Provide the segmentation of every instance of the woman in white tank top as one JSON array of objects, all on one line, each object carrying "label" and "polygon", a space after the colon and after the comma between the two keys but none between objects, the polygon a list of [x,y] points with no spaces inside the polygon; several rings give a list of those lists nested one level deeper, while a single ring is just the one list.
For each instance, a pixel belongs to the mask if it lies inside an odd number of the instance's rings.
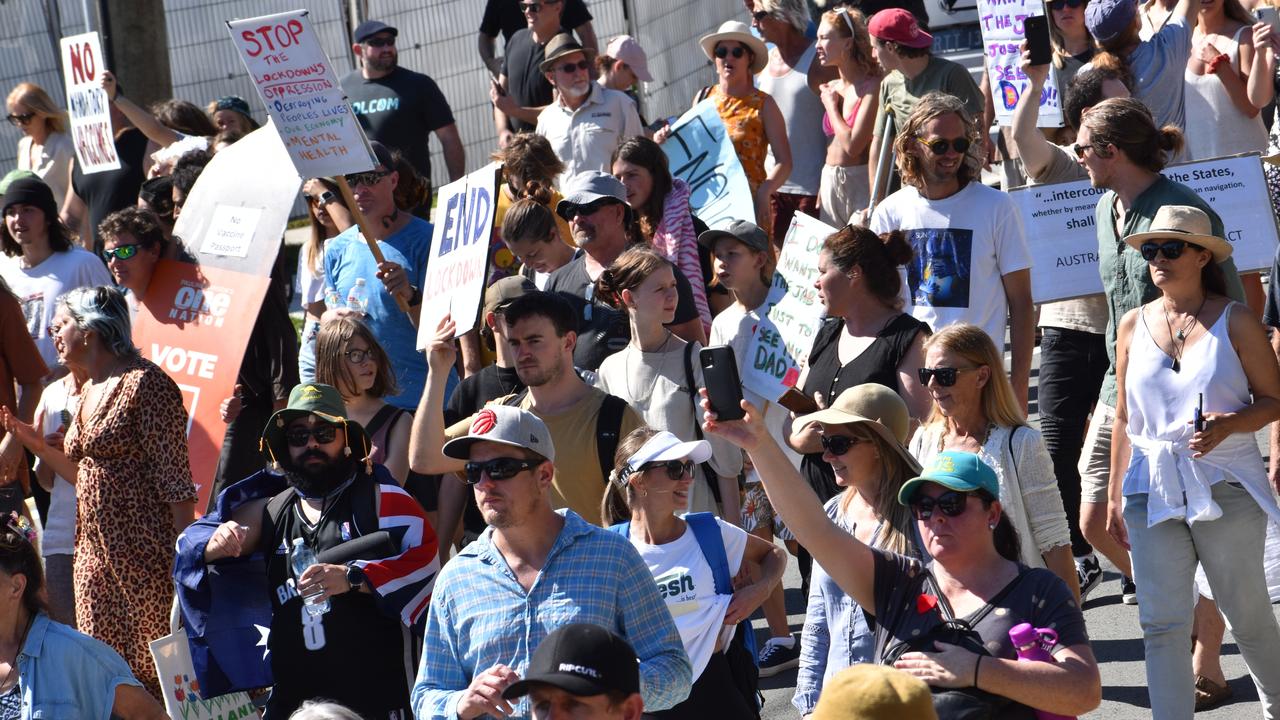
[{"label": "woman in white tank top", "polygon": [[1193,49],[1185,70],[1185,113],[1187,149],[1191,159],[1199,160],[1247,152],[1262,151],[1267,145],[1267,132],[1259,112],[1273,100],[1274,92],[1271,80],[1276,67],[1274,50],[1276,39],[1269,24],[1255,21],[1238,0],[1208,0],[1201,4],[1199,22],[1194,31]]},{"label": "woman in white tank top", "polygon": [[1261,324],[1247,309],[1225,298],[1225,282],[1217,265],[1231,254],[1230,243],[1211,234],[1209,217],[1197,208],[1167,205],[1157,212],[1149,232],[1126,236],[1125,242],[1143,254],[1161,297],[1126,314],[1120,324],[1116,348],[1118,391],[1116,424],[1126,430],[1113,436],[1108,528],[1118,542],[1131,551],[1144,639],[1149,692],[1153,717],[1191,720],[1194,711],[1192,661],[1186,647],[1192,631],[1196,563],[1202,565],[1262,697],[1265,717],[1273,717],[1280,704],[1280,627],[1272,614],[1263,565],[1263,547],[1268,516],[1280,520],[1280,513],[1253,434],[1280,416],[1280,371]]}]

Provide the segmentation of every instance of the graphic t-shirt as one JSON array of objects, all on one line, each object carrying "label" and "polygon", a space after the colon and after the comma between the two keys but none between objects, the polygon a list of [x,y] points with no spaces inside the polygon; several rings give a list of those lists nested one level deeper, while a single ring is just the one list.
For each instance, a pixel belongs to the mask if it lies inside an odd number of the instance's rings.
[{"label": "graphic t-shirt", "polygon": [[[736,626],[724,626],[724,615],[732,596],[716,594],[713,573],[691,528],[686,526],[685,532],[675,541],[662,545],[651,545],[631,540],[656,581],[659,592],[671,613],[692,666],[695,682],[707,665],[720,636],[724,636],[726,645]],[[747,541],[747,533],[737,527],[716,518],[724,544],[730,575],[734,576],[739,572]]]},{"label": "graphic t-shirt", "polygon": [[66,293],[77,288],[114,284],[112,278],[101,259],[78,246],[66,251],[54,253],[34,267],[23,267],[21,257],[8,257],[0,259],[0,274],[21,303],[29,333],[35,342],[46,365],[52,370],[60,365],[53,341],[48,332],[56,310],[57,300]]},{"label": "graphic t-shirt", "polygon": [[899,229],[905,232],[915,254],[906,270],[904,288],[912,315],[936,331],[956,322],[968,322],[983,328],[999,348],[1003,345],[1007,320],[1007,303],[1001,276],[1029,268],[1031,263],[1022,218],[1013,200],[1005,193],[971,181],[962,190],[942,200],[926,200],[915,187],[905,187],[889,196],[874,211],[870,226],[877,234]]},{"label": "graphic t-shirt", "polygon": [[430,133],[454,123],[454,118],[447,100],[434,81],[429,76],[397,66],[388,76],[376,79],[366,79],[358,69],[344,77],[341,83],[351,102],[351,106],[370,138],[400,151],[421,176],[429,180],[432,175],[428,140]]}]

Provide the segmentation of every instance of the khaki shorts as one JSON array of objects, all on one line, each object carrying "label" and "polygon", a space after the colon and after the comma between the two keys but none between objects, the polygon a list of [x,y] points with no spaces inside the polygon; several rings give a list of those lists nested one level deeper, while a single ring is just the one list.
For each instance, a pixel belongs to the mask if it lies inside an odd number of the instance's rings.
[{"label": "khaki shorts", "polygon": [[1078,466],[1081,479],[1081,503],[1104,503],[1108,502],[1108,489],[1110,473],[1112,428],[1115,418],[1115,409],[1099,401],[1095,406],[1085,436]]},{"label": "khaki shorts", "polygon": [[750,533],[759,528],[769,528],[775,538],[785,541],[794,540],[794,536],[786,528],[781,519],[775,512],[767,496],[763,484],[757,482],[747,486],[744,492],[741,510],[741,517],[744,531]]}]

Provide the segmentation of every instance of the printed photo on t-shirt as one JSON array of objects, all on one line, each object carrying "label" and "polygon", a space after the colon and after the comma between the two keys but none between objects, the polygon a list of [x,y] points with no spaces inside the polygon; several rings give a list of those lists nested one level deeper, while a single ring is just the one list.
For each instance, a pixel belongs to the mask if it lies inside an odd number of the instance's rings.
[{"label": "printed photo on t-shirt", "polygon": [[908,281],[915,305],[939,308],[968,308],[970,304],[970,291],[973,231],[968,229],[944,228],[922,228],[908,231],[908,239],[914,250],[914,257],[908,268]]},{"label": "printed photo on t-shirt", "polygon": [[21,305],[29,333],[33,339],[38,339],[44,336],[43,320],[45,316],[45,298],[43,292],[38,292],[19,299]]}]

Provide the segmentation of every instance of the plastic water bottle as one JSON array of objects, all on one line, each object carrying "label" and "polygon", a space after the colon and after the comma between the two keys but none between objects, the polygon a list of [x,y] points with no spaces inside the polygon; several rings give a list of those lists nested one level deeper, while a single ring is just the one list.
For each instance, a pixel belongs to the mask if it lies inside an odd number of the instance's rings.
[{"label": "plastic water bottle", "polygon": [[[1019,661],[1026,662],[1044,662],[1055,663],[1056,660],[1045,647],[1055,645],[1058,637],[1055,630],[1047,628],[1036,628],[1028,623],[1022,623],[1012,628],[1009,632],[1009,636],[1016,649]],[[1066,716],[1039,710],[1035,710],[1036,717],[1040,720],[1076,720],[1071,716]]]},{"label": "plastic water bottle", "polygon": [[325,287],[324,298],[326,309],[335,309],[343,307],[343,302],[337,290],[331,286]]},{"label": "plastic water bottle", "polygon": [[[318,562],[314,552],[307,546],[302,538],[298,538],[293,541],[292,551],[290,557],[290,561],[294,576],[296,582],[307,569]],[[320,616],[330,611],[330,602],[327,598],[321,601],[315,600],[323,593],[314,593],[313,595],[303,598],[307,612],[312,616]]]},{"label": "plastic water bottle", "polygon": [[364,278],[358,278],[349,291],[346,301],[347,307],[363,314],[367,313],[369,298],[369,292]]}]

